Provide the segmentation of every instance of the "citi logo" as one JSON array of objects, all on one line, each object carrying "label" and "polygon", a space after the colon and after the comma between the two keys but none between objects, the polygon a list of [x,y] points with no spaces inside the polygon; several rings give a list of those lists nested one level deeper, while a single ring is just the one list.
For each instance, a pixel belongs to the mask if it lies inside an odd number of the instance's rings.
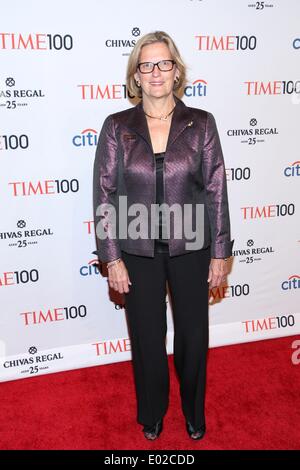
[{"label": "citi logo", "polygon": [[87,264],[88,265],[81,266],[80,270],[80,275],[86,277],[88,276],[99,275],[100,273],[99,269],[97,264],[95,264],[95,261],[99,261],[96,259],[94,259]]},{"label": "citi logo", "polygon": [[84,130],[80,133],[80,134],[73,137],[72,142],[74,146],[79,147],[91,146],[95,146],[97,145],[98,135],[96,130],[94,129],[89,128]]},{"label": "citi logo", "polygon": [[65,179],[59,180],[49,179],[51,180],[40,180],[36,182],[28,181],[9,182],[8,184],[12,191],[12,197],[27,196],[29,197],[34,196],[46,196],[56,194],[75,192],[79,192],[79,181],[76,179],[69,180]]},{"label": "citi logo", "polygon": [[231,35],[227,36],[207,36],[199,35],[195,37],[197,46],[197,50],[204,51],[237,51],[252,50],[256,49],[257,44],[257,40],[255,36],[235,36]]},{"label": "citi logo", "polygon": [[205,80],[199,79],[194,81],[191,85],[185,87],[184,92],[185,96],[188,97],[199,97],[206,96],[207,94],[207,83]]},{"label": "citi logo", "polygon": [[267,82],[257,81],[247,81],[243,83],[246,85],[246,95],[250,96],[250,95],[254,96],[265,95],[282,95],[289,94],[300,93],[300,80],[294,81],[290,80],[288,81],[271,81]]},{"label": "citi logo", "polygon": [[295,161],[295,162],[284,168],[284,175],[287,177],[291,177],[300,176],[300,161]]},{"label": "citi logo", "polygon": [[69,50],[73,48],[73,39],[71,35],[67,34],[67,35],[40,33],[31,33],[27,34],[15,33],[0,33],[0,50],[36,50],[40,51],[45,50]]},{"label": "citi logo", "polygon": [[300,288],[300,276],[295,274],[296,275],[291,275],[288,279],[282,282],[281,287],[283,291],[298,289]]},{"label": "citi logo", "polygon": [[292,203],[288,204],[271,204],[259,207],[260,206],[253,206],[241,207],[242,215],[243,220],[262,219],[266,219],[284,216],[290,216],[294,215],[295,211],[295,205]]}]

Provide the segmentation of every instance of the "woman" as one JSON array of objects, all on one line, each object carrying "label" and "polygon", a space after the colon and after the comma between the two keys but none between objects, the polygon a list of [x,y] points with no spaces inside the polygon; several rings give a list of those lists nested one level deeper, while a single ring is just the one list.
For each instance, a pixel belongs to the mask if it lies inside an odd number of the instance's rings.
[{"label": "woman", "polygon": [[[181,401],[188,434],[192,439],[201,439],[206,431],[204,405],[208,340],[208,289],[221,285],[228,272],[228,259],[232,254],[232,246],[224,162],[218,133],[213,115],[201,109],[188,107],[175,95],[185,84],[185,67],[174,41],[164,32],[158,31],[139,38],[130,56],[127,71],[127,85],[130,93],[142,99],[136,106],[108,116],[105,120],[99,137],[94,168],[94,210],[98,258],[103,262],[107,262],[110,287],[125,295],[125,304],[131,342],[138,411],[137,421],[143,425],[144,437],[155,440],[163,429],[163,418],[168,408],[169,382],[168,362],[165,344],[167,327],[166,322],[166,282],[170,291],[174,321],[174,360],[180,383]],[[149,216],[152,206],[165,202],[167,208],[177,208],[169,217],[167,209],[156,211],[154,221]],[[132,218],[134,205],[138,204],[142,214],[137,223]],[[182,231],[182,222],[190,229]],[[191,225],[198,227],[191,235]],[[183,212],[187,206],[189,211],[180,218]],[[124,236],[124,221],[127,230]],[[192,239],[195,244],[187,244]]]}]

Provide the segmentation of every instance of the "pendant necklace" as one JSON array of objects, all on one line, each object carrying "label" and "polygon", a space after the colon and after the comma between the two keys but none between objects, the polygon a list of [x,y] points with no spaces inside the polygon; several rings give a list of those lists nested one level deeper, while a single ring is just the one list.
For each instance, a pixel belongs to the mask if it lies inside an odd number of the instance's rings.
[{"label": "pendant necklace", "polygon": [[176,106],[176,104],[173,108],[167,115],[158,117],[154,116],[152,116],[148,114],[144,111],[144,107],[143,110],[145,115],[149,117],[154,119],[158,119],[163,121],[167,121],[168,117],[173,113]]}]

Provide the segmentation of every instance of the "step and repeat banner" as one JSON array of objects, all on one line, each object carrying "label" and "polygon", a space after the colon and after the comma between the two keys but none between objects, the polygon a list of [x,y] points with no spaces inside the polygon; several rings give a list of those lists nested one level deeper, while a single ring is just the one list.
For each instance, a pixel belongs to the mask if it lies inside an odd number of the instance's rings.
[{"label": "step and repeat banner", "polygon": [[[297,334],[300,330],[300,222],[300,156],[299,152],[300,98],[300,2],[296,0],[250,2],[245,0],[154,0],[145,6],[138,0],[106,2],[100,0],[43,2],[35,0],[17,1],[1,4],[0,37],[0,203],[1,211],[0,234],[0,380],[6,381],[66,370],[131,359],[123,296],[109,289],[105,265],[97,269],[93,252],[95,248],[92,202],[92,175],[95,152],[99,132],[107,115],[130,107],[125,81],[128,57],[137,40],[149,31],[164,30],[173,37],[187,65],[188,81],[182,98],[186,105],[204,109],[214,114],[221,139],[226,166],[234,253],[231,272],[226,285],[210,290],[210,347]],[[173,326],[168,297],[168,353],[172,352]]]}]

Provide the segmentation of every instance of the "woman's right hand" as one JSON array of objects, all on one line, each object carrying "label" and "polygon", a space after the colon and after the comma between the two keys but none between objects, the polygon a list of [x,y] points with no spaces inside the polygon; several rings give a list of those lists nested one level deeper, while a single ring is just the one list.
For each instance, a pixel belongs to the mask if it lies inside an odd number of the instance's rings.
[{"label": "woman's right hand", "polygon": [[108,279],[110,287],[120,293],[128,293],[129,291],[129,285],[132,285],[131,281],[130,281],[127,269],[122,259],[121,261],[109,267],[108,272]]}]

